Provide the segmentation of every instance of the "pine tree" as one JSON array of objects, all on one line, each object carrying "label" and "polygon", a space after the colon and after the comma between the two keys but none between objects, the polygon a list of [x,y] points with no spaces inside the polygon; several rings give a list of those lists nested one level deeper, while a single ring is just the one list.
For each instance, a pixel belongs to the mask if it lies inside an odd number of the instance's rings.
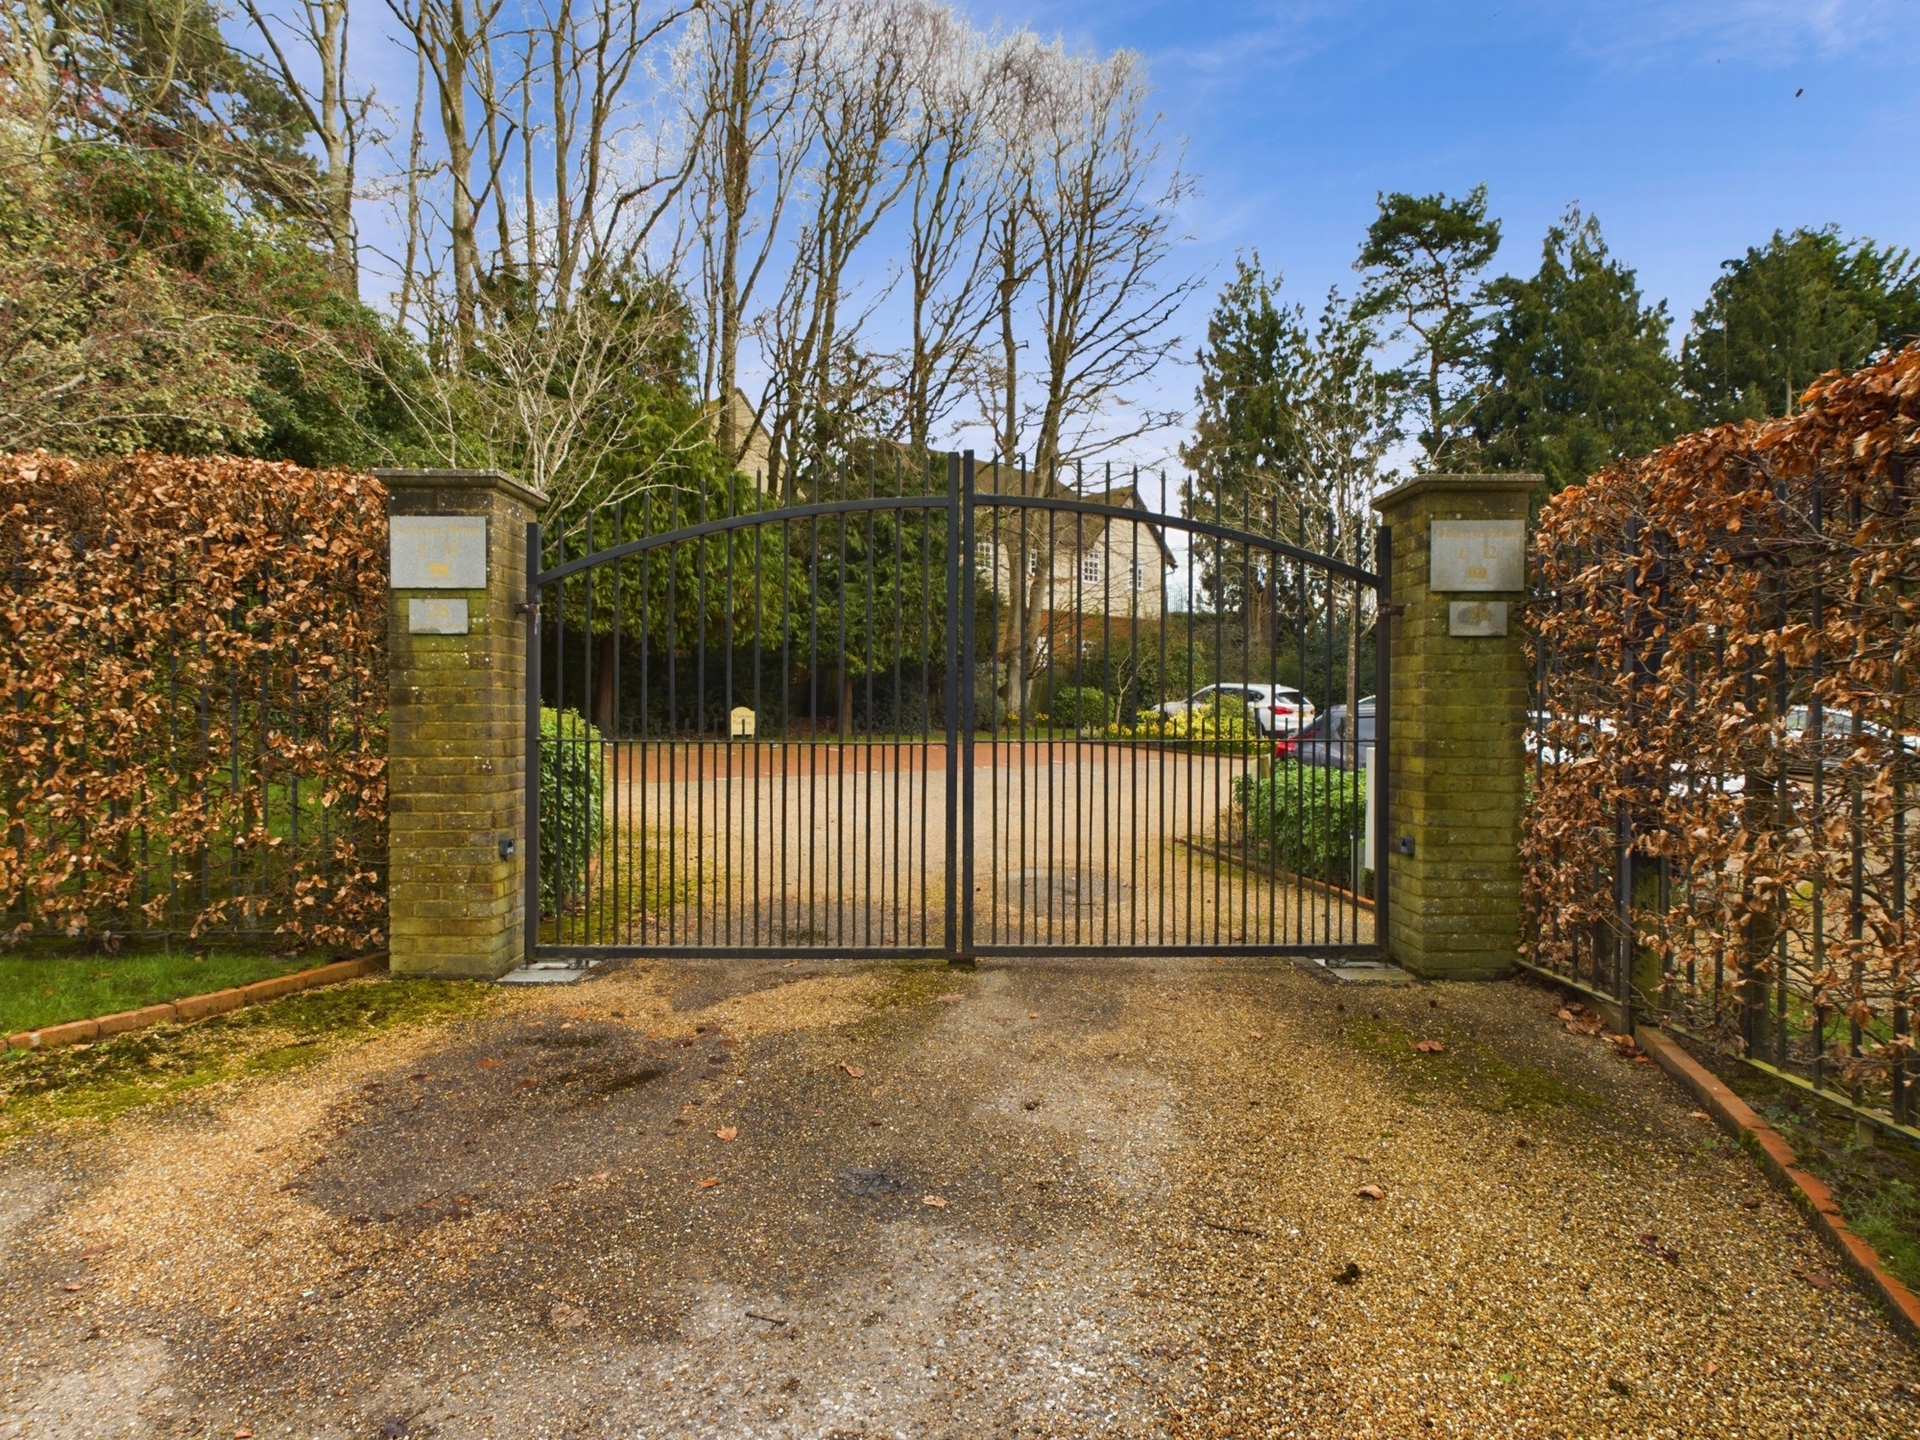
[{"label": "pine tree", "polygon": [[1545,235],[1538,272],[1531,278],[1504,277],[1489,284],[1485,293],[1493,311],[1483,357],[1488,386],[1475,410],[1474,429],[1490,470],[1543,472],[1554,491],[1581,480],[1616,459],[1656,448],[1687,426],[1692,412],[1679,386],[1679,367],[1668,347],[1669,318],[1664,302],[1644,306],[1633,269],[1609,256],[1597,219],[1574,208]]},{"label": "pine tree", "polygon": [[1398,192],[1378,197],[1378,212],[1354,266],[1365,278],[1352,317],[1362,323],[1385,319],[1393,325],[1388,340],[1411,339],[1416,351],[1402,373],[1405,385],[1426,422],[1418,438],[1425,453],[1425,469],[1436,470],[1465,463],[1471,444],[1469,421],[1479,388],[1477,365],[1485,316],[1478,277],[1499,249],[1500,223],[1487,217],[1487,188],[1482,184],[1457,201],[1441,194],[1418,197]]},{"label": "pine tree", "polygon": [[1806,388],[1826,370],[1855,368],[1877,353],[1896,348],[1920,336],[1920,262],[1903,249],[1877,247],[1869,240],[1841,241],[1836,226],[1814,231],[1776,232],[1764,247],[1750,248],[1743,257],[1724,262],[1705,305],[1696,314],[1682,354],[1685,383],[1707,420],[1717,422],[1789,414]]}]

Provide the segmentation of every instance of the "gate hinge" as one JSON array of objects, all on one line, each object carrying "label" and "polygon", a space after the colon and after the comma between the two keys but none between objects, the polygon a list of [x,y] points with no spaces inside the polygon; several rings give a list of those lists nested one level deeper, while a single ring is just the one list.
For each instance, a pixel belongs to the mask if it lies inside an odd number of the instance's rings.
[{"label": "gate hinge", "polygon": [[536,598],[515,603],[513,610],[516,615],[537,615],[540,609],[540,601]]}]

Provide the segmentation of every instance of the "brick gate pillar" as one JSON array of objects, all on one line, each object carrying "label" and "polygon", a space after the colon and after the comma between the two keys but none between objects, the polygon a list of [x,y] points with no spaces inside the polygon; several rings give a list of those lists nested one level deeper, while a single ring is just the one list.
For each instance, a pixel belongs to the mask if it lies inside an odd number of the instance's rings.
[{"label": "brick gate pillar", "polygon": [[1392,530],[1392,599],[1401,611],[1392,626],[1388,806],[1391,891],[1387,942],[1392,959],[1414,973],[1433,978],[1483,978],[1506,974],[1517,960],[1520,880],[1518,845],[1524,797],[1527,670],[1520,621],[1530,494],[1544,483],[1537,475],[1425,475],[1380,496],[1374,507]]},{"label": "brick gate pillar", "polygon": [[389,927],[391,970],[398,975],[495,978],[521,963],[525,947],[525,692],[527,619],[517,608],[526,596],[525,535],[543,497],[497,471],[374,471],[388,489],[391,547],[389,770]]}]

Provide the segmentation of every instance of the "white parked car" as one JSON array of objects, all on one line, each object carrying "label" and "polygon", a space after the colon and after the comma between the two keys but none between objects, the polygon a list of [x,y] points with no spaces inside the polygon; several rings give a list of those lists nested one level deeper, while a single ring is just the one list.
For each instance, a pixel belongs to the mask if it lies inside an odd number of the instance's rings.
[{"label": "white parked car", "polygon": [[1213,704],[1217,695],[1239,700],[1248,706],[1259,734],[1272,737],[1296,734],[1315,719],[1315,707],[1296,688],[1257,682],[1223,682],[1200,688],[1185,700],[1168,701],[1158,707],[1161,714],[1171,717],[1195,708],[1203,709]]}]

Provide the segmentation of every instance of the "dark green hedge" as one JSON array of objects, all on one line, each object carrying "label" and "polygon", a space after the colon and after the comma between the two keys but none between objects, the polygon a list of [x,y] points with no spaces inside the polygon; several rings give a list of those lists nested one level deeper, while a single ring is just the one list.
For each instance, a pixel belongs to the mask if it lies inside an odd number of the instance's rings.
[{"label": "dark green hedge", "polygon": [[554,913],[585,892],[590,860],[600,836],[604,799],[605,767],[601,733],[576,711],[545,708],[541,711],[540,880],[543,913]]},{"label": "dark green hedge", "polygon": [[1344,886],[1353,884],[1354,843],[1365,835],[1364,775],[1352,771],[1311,766],[1279,761],[1266,779],[1244,778],[1236,784],[1236,796],[1254,853],[1286,870]]}]

